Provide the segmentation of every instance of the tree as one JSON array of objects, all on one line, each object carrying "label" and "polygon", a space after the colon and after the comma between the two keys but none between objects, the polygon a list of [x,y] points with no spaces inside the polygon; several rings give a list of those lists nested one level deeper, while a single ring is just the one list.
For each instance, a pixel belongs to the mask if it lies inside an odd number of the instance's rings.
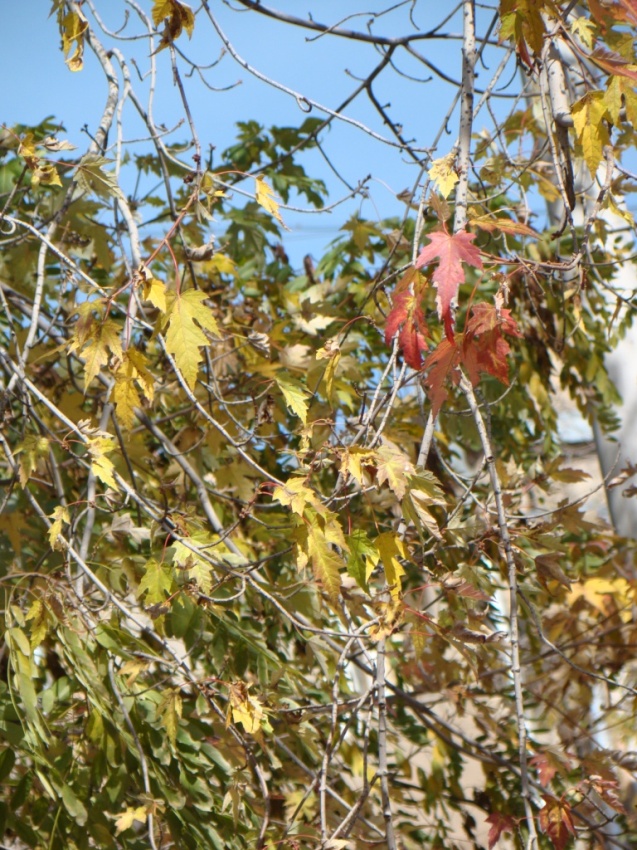
[{"label": "tree", "polygon": [[[1,588],[5,633],[0,700],[0,811],[5,846],[67,848],[454,847],[505,844],[522,848],[581,846],[634,847],[637,828],[620,786],[635,768],[632,671],[636,581],[633,542],[586,513],[582,498],[563,498],[562,487],[583,477],[563,459],[555,403],[558,390],[569,394],[585,418],[612,432],[616,395],[603,361],[630,325],[634,296],[618,285],[618,272],[633,264],[630,154],[637,124],[634,0],[574,2],[507,0],[488,8],[464,0],[436,21],[414,1],[328,25],[244,0],[234,10],[277,25],[283,50],[289,29],[363,49],[371,70],[327,107],[263,74],[240,55],[207,0],[195,10],[177,0],[109,4],[53,0],[53,14],[70,74],[92,58],[106,83],[105,107],[84,151],[72,148],[57,115],[34,126],[5,126],[0,137],[3,467]],[[343,177],[335,160],[340,125],[377,146],[379,169],[412,163],[413,188],[399,196],[400,214],[369,219],[353,206],[338,238],[299,272],[289,260],[285,220],[299,207],[328,211],[342,201],[367,197],[369,177]],[[219,155],[200,134],[191,88],[210,71],[188,53],[200,34],[267,87],[276,87],[308,113],[296,127],[240,119],[236,144]],[[456,92],[442,125],[411,139],[409,113],[398,119],[376,92],[386,83],[423,86],[422,68]],[[171,133],[161,121],[166,71],[172,75],[185,122]],[[349,187],[331,200],[313,154],[320,155]],[[348,111],[363,99],[375,110],[377,124]],[[626,482],[636,469],[628,465],[610,484]],[[429,58],[444,53],[455,73]]]}]

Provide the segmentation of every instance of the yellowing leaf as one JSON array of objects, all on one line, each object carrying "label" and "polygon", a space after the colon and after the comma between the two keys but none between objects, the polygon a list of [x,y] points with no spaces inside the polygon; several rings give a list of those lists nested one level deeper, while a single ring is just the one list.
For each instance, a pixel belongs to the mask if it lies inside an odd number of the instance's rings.
[{"label": "yellowing leaf", "polygon": [[298,476],[293,476],[288,479],[283,487],[278,485],[274,487],[272,494],[273,500],[284,506],[290,506],[293,512],[302,517],[307,506],[311,506],[319,513],[326,514],[327,510],[320,501],[317,495],[307,484],[305,478]]},{"label": "yellowing leaf", "polygon": [[330,540],[329,526],[321,529],[320,522],[316,521],[309,524],[307,531],[307,554],[311,562],[314,576],[321,584],[332,601],[338,600],[341,584],[340,571],[344,564],[343,559],[331,545],[336,540]]},{"label": "yellowing leaf", "polygon": [[405,573],[404,569],[399,559],[406,559],[405,547],[401,539],[394,532],[384,532],[375,539],[374,544],[377,547],[383,566],[387,583],[390,589],[392,598],[396,599],[400,596],[401,590],[401,584],[400,579]]},{"label": "yellowing leaf", "polygon": [[162,313],[166,313],[167,309],[166,289],[165,284],[161,281],[151,276],[144,279],[143,292],[143,296],[144,300],[149,302],[158,309]]},{"label": "yellowing leaf", "polygon": [[323,377],[323,381],[327,398],[330,405],[335,408],[334,384],[337,368],[341,358],[341,354],[339,346],[335,339],[327,341],[325,347],[318,349],[315,356],[317,360],[327,359],[327,363]]},{"label": "yellowing leaf", "polygon": [[175,746],[179,724],[179,719],[182,715],[182,699],[178,688],[169,688],[164,691],[162,700],[156,708],[156,719],[162,725],[165,730],[170,743]]},{"label": "yellowing leaf", "polygon": [[39,460],[48,455],[49,449],[49,442],[47,438],[35,435],[29,435],[16,447],[15,454],[20,455],[19,464],[19,476],[21,487],[25,487],[31,475],[35,470]]},{"label": "yellowing leaf", "polygon": [[229,688],[231,716],[234,723],[240,723],[248,734],[258,735],[261,731],[261,722],[264,717],[263,707],[257,699],[248,694],[248,688],[244,683],[238,682],[230,684]]},{"label": "yellowing leaf", "polygon": [[346,538],[349,550],[347,562],[347,573],[353,577],[362,589],[367,590],[367,584],[380,559],[380,554],[375,544],[370,541],[363,529],[357,529]]},{"label": "yellowing leaf", "polygon": [[137,592],[139,597],[145,596],[145,603],[149,606],[160,604],[165,601],[172,588],[172,570],[170,566],[151,558],[145,565],[145,571],[138,588]]},{"label": "yellowing leaf", "polygon": [[62,186],[62,183],[58,174],[57,170],[53,164],[42,161],[39,161],[32,173],[31,178],[32,185],[36,187],[41,184]]},{"label": "yellowing leaf", "polygon": [[86,443],[88,451],[90,455],[92,472],[107,486],[118,491],[118,486],[115,480],[114,475],[115,470],[113,464],[106,455],[115,449],[115,445],[112,437],[108,434],[97,432],[97,436],[88,438]]},{"label": "yellowing leaf", "polygon": [[446,199],[454,188],[459,179],[458,175],[454,167],[456,155],[452,152],[446,156],[433,161],[431,167],[428,172],[430,178],[434,183],[442,196]]},{"label": "yellowing leaf", "polygon": [[626,579],[620,577],[611,579],[599,578],[591,578],[585,581],[573,583],[568,599],[570,604],[583,597],[594,607],[603,613],[608,614],[616,606],[619,610],[621,619],[626,623],[631,622],[633,618],[631,609],[635,602],[635,593]]},{"label": "yellowing leaf", "polygon": [[48,613],[46,607],[41,599],[36,598],[32,603],[26,615],[26,621],[33,621],[31,628],[30,639],[30,644],[33,649],[37,648],[45,638],[48,631]]},{"label": "yellowing leaf", "polygon": [[570,28],[572,33],[577,36],[584,46],[588,48],[592,48],[595,37],[596,27],[593,21],[590,20],[583,16],[579,17],[572,17],[570,21]]},{"label": "yellowing leaf", "polygon": [[216,337],[220,337],[219,329],[211,310],[203,303],[207,298],[206,293],[192,289],[175,296],[168,317],[168,330],[166,334],[166,345],[168,352],[174,356],[176,364],[190,388],[194,389],[202,356],[200,350],[201,346],[209,345],[209,341],[202,329],[207,330]]},{"label": "yellowing leaf", "polygon": [[[83,64],[84,34],[89,26],[85,18],[74,11],[69,11],[67,15],[61,18],[60,22],[62,34],[62,48],[64,53],[67,57],[65,61],[70,70],[74,72],[82,70]],[[68,55],[75,45],[74,52],[70,56]]]},{"label": "yellowing leaf", "polygon": [[115,827],[116,835],[118,835],[132,827],[135,821],[142,823],[146,821],[147,815],[147,806],[141,806],[137,808],[129,807],[115,819]]},{"label": "yellowing leaf", "polygon": [[61,550],[66,547],[58,541],[58,537],[62,532],[62,525],[70,523],[70,515],[66,507],[59,505],[54,508],[53,513],[49,515],[53,522],[48,531],[48,535],[51,548]]},{"label": "yellowing leaf", "polygon": [[[203,594],[207,595],[211,594],[213,575],[212,564],[181,542],[177,541],[173,545],[173,563],[188,572],[188,579],[194,582],[196,586]],[[188,539],[195,545],[210,545],[210,539],[199,539],[195,536]]]},{"label": "yellowing leaf", "polygon": [[275,380],[283,395],[287,405],[294,414],[299,417],[305,426],[307,423],[308,404],[307,399],[309,393],[306,387],[298,380],[285,372],[279,371],[275,374]]},{"label": "yellowing leaf", "polygon": [[283,225],[283,221],[279,212],[279,205],[275,199],[272,188],[267,184],[262,176],[257,176],[255,181],[256,183],[256,200],[265,210],[271,214]]},{"label": "yellowing leaf", "polygon": [[112,161],[94,153],[87,153],[80,160],[77,166],[75,177],[79,189],[90,194],[94,194],[101,198],[108,199],[114,197],[124,198],[123,194],[117,182],[117,177],[114,171],[105,171],[103,167]]},{"label": "yellowing leaf", "polygon": [[184,29],[191,38],[194,28],[195,19],[191,8],[177,0],[155,0],[152,10],[153,22],[157,28],[164,20],[165,25],[158,51],[170,44],[179,37]]},{"label": "yellowing leaf", "polygon": [[408,477],[414,473],[414,467],[410,460],[395,444],[386,441],[377,452],[377,476],[379,485],[386,482],[399,500],[403,499],[408,483]]},{"label": "yellowing leaf", "polygon": [[121,366],[116,374],[115,381],[112,391],[111,399],[115,406],[115,411],[118,419],[128,431],[133,428],[135,421],[135,408],[140,407],[141,401],[133,380],[132,378],[126,376],[124,368]]},{"label": "yellowing leaf", "polygon": [[85,391],[104,365],[108,363],[110,353],[121,359],[122,355],[121,343],[119,335],[121,330],[117,323],[111,320],[107,320],[101,323],[97,323],[91,320],[87,322],[87,327],[78,327],[69,348],[70,353],[82,348],[81,334],[82,330],[86,330],[85,338],[87,342],[81,353],[85,360]]},{"label": "yellowing leaf", "polygon": [[591,174],[595,175],[602,159],[604,146],[610,143],[608,131],[604,120],[607,116],[607,110],[603,91],[593,91],[586,94],[572,106],[572,114],[577,140],[581,148],[582,154]]},{"label": "yellowing leaf", "polygon": [[127,429],[132,429],[135,421],[135,408],[141,407],[141,400],[135,384],[140,387],[145,397],[151,402],[154,396],[154,381],[153,377],[146,367],[146,358],[142,353],[133,349],[128,349],[123,355],[123,360],[116,373],[111,399],[115,405],[117,417]]}]

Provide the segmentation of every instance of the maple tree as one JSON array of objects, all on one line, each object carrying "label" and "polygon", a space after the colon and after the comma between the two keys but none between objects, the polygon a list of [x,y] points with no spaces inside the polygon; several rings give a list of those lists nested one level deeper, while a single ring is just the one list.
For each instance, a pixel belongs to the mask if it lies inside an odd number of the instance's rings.
[{"label": "maple tree", "polygon": [[[86,74],[89,62],[105,83],[103,112],[80,150],[68,140],[63,115],[0,129],[1,598],[4,630],[0,669],[0,822],[3,846],[13,848],[389,848],[633,848],[637,829],[629,788],[637,764],[634,747],[635,544],[586,509],[586,474],[567,462],[558,427],[558,399],[569,395],[584,419],[612,433],[618,398],[603,361],[631,325],[634,296],[621,275],[634,269],[632,194],[637,116],[634,0],[508,0],[484,5],[462,0],[433,23],[431,4],[401,3],[349,20],[320,23],[321,4],[293,13],[245,0],[223,14],[275,27],[284,53],[286,32],[366,50],[372,68],[327,106],[256,69],[236,48],[213,3],[52,0],[51,26],[70,74]],[[197,44],[215,42],[228,62],[294,101],[304,114],[298,126],[270,126],[237,114],[236,143],[219,152],[198,130],[205,109],[192,94],[199,79],[214,97],[216,66],[190,58]],[[371,177],[340,173],[338,128],[373,146],[378,182],[399,162],[413,165],[411,189],[395,192],[393,214],[383,217],[369,200]],[[412,104],[401,119],[376,95],[380,84],[424,86],[425,70],[453,92],[445,119],[434,128]],[[341,231],[319,258],[295,259],[292,218],[343,210]],[[175,129],[160,112],[169,85],[185,119]],[[626,487],[637,469],[633,464],[605,484]],[[369,122],[349,107],[360,99],[373,108]],[[450,68],[429,59],[428,48],[442,49]]]}]

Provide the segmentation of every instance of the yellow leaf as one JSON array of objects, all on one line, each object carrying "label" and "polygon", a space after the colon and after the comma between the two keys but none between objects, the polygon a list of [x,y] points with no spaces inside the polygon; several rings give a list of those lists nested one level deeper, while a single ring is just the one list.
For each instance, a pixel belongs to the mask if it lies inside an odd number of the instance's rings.
[{"label": "yellow leaf", "polygon": [[[194,582],[198,590],[205,595],[209,595],[212,589],[213,573],[212,563],[202,558],[199,554],[182,543],[178,541],[173,544],[173,563],[187,572],[188,579]],[[195,545],[210,546],[211,541],[207,539],[199,540],[196,536],[188,539]]]},{"label": "yellow leaf", "polygon": [[307,423],[308,404],[307,399],[309,393],[305,386],[298,380],[285,372],[279,371],[275,374],[276,382],[284,397],[286,404],[295,415],[299,417],[305,426]]},{"label": "yellow leaf", "polygon": [[152,10],[153,22],[157,28],[162,21],[166,23],[158,51],[162,49],[179,37],[184,28],[190,38],[194,29],[195,18],[191,8],[177,0],[155,0]]},{"label": "yellow leaf", "polygon": [[592,49],[595,37],[596,27],[594,22],[582,16],[583,17],[572,17],[570,21],[570,28],[572,33],[577,36],[584,46],[590,49]]},{"label": "yellow leaf", "polygon": [[33,620],[30,636],[30,644],[33,649],[37,648],[45,638],[48,631],[48,611],[42,600],[36,598],[31,605],[26,616],[26,621]]},{"label": "yellow leaf", "polygon": [[319,581],[331,599],[337,602],[340,592],[341,582],[340,571],[344,564],[343,560],[338,553],[330,544],[329,536],[326,529],[322,529],[317,522],[312,522],[307,529],[307,553],[310,559],[315,578]]},{"label": "yellow leaf", "polygon": [[399,558],[406,559],[406,554],[403,542],[394,532],[384,532],[374,540],[374,544],[378,550],[384,568],[386,580],[390,590],[391,596],[396,599],[400,596],[401,588],[401,584],[400,579],[405,573],[403,566],[400,562]]},{"label": "yellow leaf", "polygon": [[123,368],[120,368],[116,374],[113,388],[111,398],[115,406],[115,410],[117,418],[126,429],[130,430],[134,427],[135,421],[135,408],[141,406],[141,401],[133,380],[131,377],[127,377]]},{"label": "yellow leaf", "polygon": [[29,435],[23,440],[15,450],[16,455],[20,454],[19,465],[19,478],[21,486],[25,487],[31,475],[35,470],[40,459],[44,458],[49,453],[49,442],[47,438],[35,435]]},{"label": "yellow leaf", "polygon": [[129,807],[115,819],[115,830],[117,835],[131,828],[135,821],[143,823],[147,820],[147,806],[141,806],[136,808]]},{"label": "yellow leaf", "polygon": [[40,160],[32,173],[31,178],[32,185],[36,187],[41,184],[62,186],[60,178],[54,165]]},{"label": "yellow leaf", "polygon": [[633,618],[631,609],[635,602],[635,592],[628,581],[623,578],[606,579],[602,578],[592,578],[585,581],[574,583],[568,598],[570,604],[583,597],[594,607],[604,614],[609,614],[615,606],[619,609],[621,620],[626,623],[631,622]]},{"label": "yellow leaf", "polygon": [[308,505],[314,508],[317,512],[325,514],[328,511],[320,501],[317,495],[311,488],[307,486],[305,478],[298,476],[293,476],[288,479],[283,487],[278,485],[274,487],[272,494],[273,500],[284,506],[290,506],[293,512],[302,517]]},{"label": "yellow leaf", "polygon": [[144,279],[143,294],[144,300],[149,302],[158,309],[162,313],[166,313],[167,309],[166,288],[163,282],[151,276]]},{"label": "yellow leaf", "polygon": [[55,550],[63,550],[65,547],[58,540],[58,535],[61,535],[63,523],[69,524],[70,520],[70,514],[65,506],[57,505],[52,514],[49,515],[53,522],[48,531],[48,535],[51,548]]},{"label": "yellow leaf", "polygon": [[326,394],[328,401],[333,408],[335,406],[334,395],[334,382],[337,368],[341,358],[340,348],[335,339],[327,341],[325,347],[318,349],[315,356],[317,360],[327,359],[328,360],[323,377],[323,381],[325,385]]},{"label": "yellow leaf", "polygon": [[272,188],[267,184],[262,176],[256,176],[256,200],[265,210],[271,214],[283,225],[283,221],[279,212],[279,205],[275,199]]},{"label": "yellow leaf", "polygon": [[248,695],[248,688],[244,683],[236,682],[229,685],[230,704],[233,723],[240,723],[248,734],[258,735],[261,731],[261,722],[264,717],[263,707],[256,698]]},{"label": "yellow leaf", "polygon": [[88,438],[86,443],[91,462],[91,469],[95,476],[107,486],[115,490],[119,489],[114,477],[114,465],[106,455],[115,449],[113,438],[109,435],[102,432],[97,432],[97,436]]},{"label": "yellow leaf", "polygon": [[164,691],[161,703],[156,708],[156,720],[160,722],[164,728],[171,744],[175,746],[179,724],[179,719],[182,715],[182,699],[178,688],[172,688]]},{"label": "yellow leaf", "polygon": [[[62,47],[64,53],[67,57],[65,61],[70,70],[74,72],[82,70],[83,64],[84,35],[88,27],[87,21],[81,16],[73,11],[71,11],[61,19],[62,39]],[[75,44],[75,50],[71,56],[68,55]]]},{"label": "yellow leaf", "polygon": [[572,114],[577,140],[581,148],[582,155],[592,175],[595,175],[602,159],[604,146],[610,143],[608,130],[604,121],[608,114],[603,91],[593,91],[586,94],[572,106]]},{"label": "yellow leaf", "polygon": [[434,183],[442,196],[446,199],[454,188],[459,179],[458,175],[454,168],[455,158],[455,153],[452,152],[446,156],[433,161],[431,167],[428,172],[430,178]]},{"label": "yellow leaf", "polygon": [[402,500],[408,485],[408,477],[414,473],[414,467],[409,458],[394,444],[386,440],[377,453],[377,478],[379,485],[386,481],[398,499]]},{"label": "yellow leaf", "polygon": [[210,308],[203,303],[207,297],[205,293],[193,289],[176,295],[170,309],[168,330],[166,334],[166,345],[168,352],[174,356],[177,365],[190,389],[195,389],[200,360],[203,360],[199,347],[210,344],[202,329],[208,330],[215,337],[220,337],[218,326]]},{"label": "yellow leaf", "polygon": [[111,399],[115,405],[117,417],[128,430],[132,429],[135,421],[135,408],[141,407],[141,401],[135,383],[139,385],[144,395],[151,402],[154,395],[154,378],[146,368],[146,359],[142,353],[132,348],[123,353],[123,360],[116,373]]},{"label": "yellow leaf", "polygon": [[371,466],[375,469],[377,456],[375,451],[357,447],[351,447],[346,449],[341,460],[341,473],[348,473],[356,480],[358,484],[363,484],[363,466]]},{"label": "yellow leaf", "polygon": [[[107,320],[102,323],[89,322],[87,330],[87,342],[81,353],[85,360],[85,392],[102,367],[107,364],[109,357],[109,351],[121,360],[122,354],[121,343],[119,338],[120,328],[113,320]],[[79,328],[69,347],[70,352],[77,351],[84,343],[80,342]]]}]

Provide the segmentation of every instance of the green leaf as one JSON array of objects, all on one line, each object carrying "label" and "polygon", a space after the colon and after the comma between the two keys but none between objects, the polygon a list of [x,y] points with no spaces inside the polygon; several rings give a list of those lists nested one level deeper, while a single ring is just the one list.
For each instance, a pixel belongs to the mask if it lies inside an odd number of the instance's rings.
[{"label": "green leaf", "polygon": [[172,576],[172,568],[166,564],[158,562],[156,559],[152,558],[146,562],[145,571],[138,588],[138,597],[145,596],[145,603],[150,606],[163,603],[166,599],[171,590],[173,581]]}]

